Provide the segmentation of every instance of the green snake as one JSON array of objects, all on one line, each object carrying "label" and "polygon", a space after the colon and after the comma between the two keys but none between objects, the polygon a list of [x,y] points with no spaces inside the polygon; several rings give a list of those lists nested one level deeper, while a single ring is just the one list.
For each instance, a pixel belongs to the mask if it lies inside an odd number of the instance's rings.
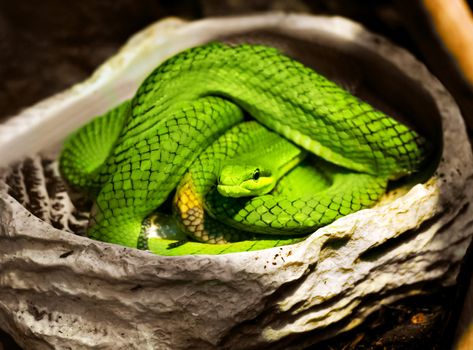
[{"label": "green snake", "polygon": [[[158,66],[143,82],[133,98],[79,129],[66,140],[60,158],[60,169],[70,184],[88,191],[96,197],[87,234],[92,238],[131,247],[146,248],[158,254],[174,255],[191,254],[218,254],[226,252],[260,249],[295,241],[283,235],[280,240],[273,234],[306,232],[326,224],[347,213],[370,205],[375,197],[369,188],[385,188],[386,181],[396,179],[419,170],[426,158],[428,149],[425,139],[411,129],[372,107],[304,65],[282,54],[276,49],[259,45],[244,45],[232,46],[219,43],[212,43],[184,51]],[[302,196],[300,201],[279,201],[278,192],[245,199],[220,196],[216,191],[210,191],[205,204],[213,210],[215,218],[231,225],[237,230],[251,231],[270,235],[238,242],[215,245],[191,241],[169,250],[169,240],[150,237],[143,242],[141,223],[166,200],[199,155],[230,129],[242,122],[248,115],[286,139],[342,170],[339,174],[332,176],[332,192],[321,200]],[[326,218],[314,216],[312,212],[330,212]],[[246,206],[250,205],[259,216],[251,215]],[[274,220],[261,219],[265,213],[270,213]],[[303,211],[307,218],[294,217]],[[357,196],[349,190],[357,188]],[[284,211],[277,213],[276,206]]]},{"label": "green snake", "polygon": [[[261,239],[256,233],[263,235],[271,234],[281,236],[292,234],[313,232],[316,228],[330,223],[338,217],[372,205],[385,191],[387,183],[386,178],[350,171],[330,164],[320,159],[305,159],[305,152],[277,134],[268,130],[256,122],[252,121],[239,124],[231,129],[200,154],[188,170],[179,184],[174,199],[174,211],[177,215],[182,230],[189,236],[201,242],[220,243],[240,241],[246,238]],[[300,166],[293,168],[301,162]]]}]

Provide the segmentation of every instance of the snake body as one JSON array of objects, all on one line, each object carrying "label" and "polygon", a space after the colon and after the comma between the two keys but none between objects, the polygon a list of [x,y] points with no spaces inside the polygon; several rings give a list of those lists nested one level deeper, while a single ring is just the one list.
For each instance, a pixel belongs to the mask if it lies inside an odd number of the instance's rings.
[{"label": "snake body", "polygon": [[[425,140],[414,131],[365,103],[312,70],[282,54],[278,50],[260,45],[246,45],[232,46],[216,43],[187,50],[171,58],[154,70],[141,85],[133,99],[89,123],[66,140],[60,160],[61,171],[71,184],[87,189],[96,196],[88,231],[89,237],[136,248],[139,244],[142,221],[165,200],[200,153],[227,130],[243,120],[243,110],[267,127],[321,158],[352,173],[366,174],[367,182],[392,180],[417,171],[424,161],[427,153]],[[349,201],[357,208],[367,192],[358,197],[350,195],[328,198],[319,203],[306,202],[310,209],[316,210],[318,204],[329,208],[338,207],[338,214],[344,214],[345,202]],[[249,215],[241,215],[238,204],[230,203],[230,214],[217,211],[217,216],[224,218],[231,216],[238,228],[253,229],[246,224],[252,224],[257,231],[269,233]],[[210,253],[248,248],[242,244],[224,248],[194,246],[202,243],[188,242],[186,248],[176,248],[175,254],[185,254],[196,251]],[[253,203],[255,210],[271,210],[271,205],[257,197]],[[149,250],[162,253],[162,244],[154,240],[148,244]],[[284,219],[279,226],[265,225],[278,229],[291,228]],[[266,247],[274,243],[269,241],[259,246]],[[260,243],[252,241],[255,250]],[[278,203],[284,207],[289,203]]]},{"label": "snake body", "polygon": [[[253,183],[259,183],[251,194],[257,195],[261,188],[266,192],[270,191],[281,177],[289,171],[304,158],[305,152],[277,134],[268,130],[255,121],[251,121],[239,124],[232,128],[201,153],[188,170],[178,185],[174,199],[173,210],[182,229],[186,234],[199,241],[210,243],[223,243],[239,241],[246,239],[262,239],[252,234],[223,224],[209,216],[209,207],[206,198],[212,190],[217,191],[216,185],[222,176],[230,176],[236,183],[241,185],[241,179],[233,179],[238,173],[237,165],[239,160],[245,166],[257,168],[261,175],[257,180],[249,180]],[[265,179],[271,180],[271,184],[267,187]],[[228,174],[221,173],[227,169],[230,173]],[[298,176],[299,180],[306,180],[305,178]],[[250,226],[242,230],[248,232]],[[265,171],[272,172],[266,175]]]},{"label": "snake body", "polygon": [[[178,186],[174,200],[174,209],[185,233],[198,241],[214,243],[223,243],[242,240],[251,237],[256,240],[254,233],[281,235],[312,232],[319,227],[328,224],[339,217],[370,206],[376,202],[386,189],[387,179],[363,173],[350,171],[311,157],[292,170],[303,158],[304,153],[288,141],[255,122],[245,122],[234,127],[201,153],[197,159],[188,170]],[[252,184],[268,178],[274,177],[279,180],[275,189],[270,193],[258,195],[258,189],[267,190],[266,181],[251,195],[247,194],[248,189],[242,188],[241,197],[222,195],[217,183],[241,183],[240,172]],[[253,180],[249,174],[258,170],[258,180]],[[251,171],[246,177],[246,168]],[[282,173],[274,174],[282,168]],[[225,175],[231,179],[222,179]]]}]

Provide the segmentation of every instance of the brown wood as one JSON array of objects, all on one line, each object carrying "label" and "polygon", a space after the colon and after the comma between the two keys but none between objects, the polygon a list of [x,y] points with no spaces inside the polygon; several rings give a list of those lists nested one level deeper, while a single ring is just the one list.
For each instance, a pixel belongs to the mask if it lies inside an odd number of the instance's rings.
[{"label": "brown wood", "polygon": [[467,3],[463,0],[423,0],[424,7],[430,18],[433,27],[440,39],[447,49],[455,63],[468,81],[473,85],[473,16]]}]

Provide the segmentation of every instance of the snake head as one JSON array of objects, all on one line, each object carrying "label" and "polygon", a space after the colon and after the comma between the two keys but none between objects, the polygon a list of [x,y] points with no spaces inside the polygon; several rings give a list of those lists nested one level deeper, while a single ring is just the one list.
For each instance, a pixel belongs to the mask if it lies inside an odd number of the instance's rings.
[{"label": "snake head", "polygon": [[251,165],[227,165],[222,168],[219,178],[217,189],[221,195],[228,197],[258,196],[270,192],[276,184],[276,181],[272,175],[272,171],[261,166]]}]

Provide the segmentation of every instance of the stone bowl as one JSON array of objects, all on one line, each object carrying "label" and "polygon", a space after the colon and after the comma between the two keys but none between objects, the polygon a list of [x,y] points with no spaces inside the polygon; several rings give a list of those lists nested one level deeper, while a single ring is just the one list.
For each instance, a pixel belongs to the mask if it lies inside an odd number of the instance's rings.
[{"label": "stone bowl", "polygon": [[[345,18],[271,13],[257,16],[208,19],[192,22],[172,18],[159,21],[132,37],[117,54],[102,65],[89,79],[35,105],[0,125],[0,164],[3,168],[0,186],[0,327],[9,332],[20,345],[27,349],[278,349],[300,349],[353,328],[382,306],[407,296],[429,292],[455,283],[459,266],[472,237],[473,160],[463,120],[454,101],[438,81],[409,53]],[[210,256],[162,257],[147,252],[95,241],[76,234],[87,223],[87,209],[80,209],[60,180],[55,160],[63,140],[70,132],[134,94],[140,83],[153,68],[181,50],[215,40],[230,42],[256,42],[275,46],[325,75],[382,110],[415,128],[431,141],[434,151],[428,169],[394,187],[375,207],[346,216],[316,231],[301,243],[259,251]]]}]

